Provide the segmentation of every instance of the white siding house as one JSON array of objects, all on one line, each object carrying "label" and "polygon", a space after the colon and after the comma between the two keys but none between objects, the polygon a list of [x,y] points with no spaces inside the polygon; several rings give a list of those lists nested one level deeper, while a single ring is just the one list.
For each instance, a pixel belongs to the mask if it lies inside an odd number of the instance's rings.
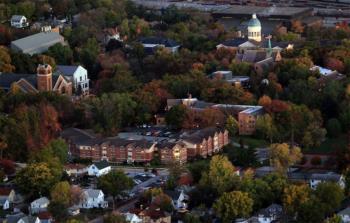
[{"label": "white siding house", "polygon": [[84,94],[88,94],[89,92],[89,80],[87,70],[83,67],[79,65],[80,66],[72,66],[58,65],[57,68],[57,72],[61,74],[74,83],[73,84],[73,85],[76,92],[81,89],[81,93]]},{"label": "white siding house", "polygon": [[32,202],[31,201],[30,209],[32,214],[43,212],[47,211],[48,206],[50,202],[48,198],[46,197],[42,197],[38,199],[37,199]]},{"label": "white siding house", "polygon": [[107,208],[108,206],[108,202],[104,200],[104,192],[103,194],[102,190],[90,189],[84,189],[83,192],[83,198],[79,206],[80,206],[80,208],[88,209],[95,208]]},{"label": "white siding house", "polygon": [[23,15],[13,15],[11,18],[11,27],[19,28],[23,28],[28,26],[30,24],[27,22],[27,18]]},{"label": "white siding house", "polygon": [[350,223],[350,207],[348,207],[344,209],[337,213],[337,215],[341,217],[342,221],[342,223]]},{"label": "white siding house", "polygon": [[316,189],[316,188],[319,183],[326,182],[333,182],[338,184],[341,188],[345,188],[345,184],[344,177],[341,175],[336,173],[330,172],[328,173],[316,173],[311,175],[309,182],[310,186],[312,189]]},{"label": "white siding house", "polygon": [[111,171],[111,167],[107,161],[104,160],[97,163],[95,163],[89,166],[88,171],[88,175],[90,176],[94,176],[99,177],[108,173]]}]

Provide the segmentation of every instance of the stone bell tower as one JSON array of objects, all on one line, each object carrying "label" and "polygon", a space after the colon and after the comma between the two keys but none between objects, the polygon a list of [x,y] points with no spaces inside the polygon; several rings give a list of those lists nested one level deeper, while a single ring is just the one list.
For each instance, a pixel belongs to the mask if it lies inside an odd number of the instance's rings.
[{"label": "stone bell tower", "polygon": [[50,65],[46,64],[43,65],[39,64],[37,70],[37,87],[39,91],[39,92],[48,91],[52,91],[52,68]]}]

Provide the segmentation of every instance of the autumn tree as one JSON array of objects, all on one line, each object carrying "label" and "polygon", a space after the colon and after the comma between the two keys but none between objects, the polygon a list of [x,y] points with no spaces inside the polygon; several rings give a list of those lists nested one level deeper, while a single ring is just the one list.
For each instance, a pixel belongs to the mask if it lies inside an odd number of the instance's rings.
[{"label": "autumn tree", "polygon": [[67,207],[68,207],[71,202],[71,196],[70,192],[71,192],[70,188],[70,184],[66,181],[62,181],[55,184],[52,188],[50,193],[51,201],[60,203]]},{"label": "autumn tree", "polygon": [[11,55],[10,57],[9,50],[4,46],[0,46],[0,72],[9,72],[9,73],[14,71],[15,69],[15,67],[11,64],[12,62]]},{"label": "autumn tree", "polygon": [[304,27],[301,21],[299,20],[293,20],[291,24],[291,30],[296,33],[299,33],[300,34],[304,32]]},{"label": "autumn tree", "polygon": [[310,189],[308,185],[290,185],[284,189],[284,192],[282,202],[283,200],[283,205],[287,213],[291,216],[295,216],[297,213],[299,207],[310,199]]},{"label": "autumn tree", "polygon": [[278,171],[285,173],[289,167],[289,166],[294,164],[301,160],[302,155],[301,151],[299,147],[292,147],[285,143],[281,143],[283,144],[272,144],[269,149],[271,166],[272,165]]},{"label": "autumn tree", "polygon": [[185,121],[185,116],[187,108],[183,105],[175,105],[168,111],[165,118],[166,122],[169,126],[171,126],[176,129],[182,128],[180,127],[182,126],[184,119]]},{"label": "autumn tree", "polygon": [[231,222],[235,219],[240,218],[245,218],[249,216],[253,209],[253,199],[250,198],[248,194],[240,191],[232,191],[234,192],[225,193],[214,203],[213,207],[217,216],[221,218],[221,220],[225,223]]},{"label": "autumn tree", "polygon": [[20,170],[16,175],[16,179],[15,180],[16,184],[21,192],[28,195],[33,196],[37,196],[44,195],[48,193],[50,188],[57,182],[49,167],[47,163],[33,163]]},{"label": "autumn tree", "polygon": [[275,136],[277,132],[277,129],[274,123],[274,121],[272,117],[268,114],[264,114],[266,115],[260,116],[258,117],[256,121],[256,128],[257,134],[261,135],[265,138],[269,139],[270,143],[272,143],[273,139]]},{"label": "autumn tree", "polygon": [[172,198],[165,194],[166,193],[162,193],[157,195],[156,195],[153,200],[152,203],[156,208],[158,208],[163,211],[170,212],[174,209],[172,202]]},{"label": "autumn tree", "polygon": [[213,156],[210,162],[209,171],[205,173],[202,173],[202,179],[200,180],[200,184],[210,186],[220,194],[229,191],[234,188],[238,186],[234,184],[238,183],[238,177],[235,173],[235,168],[226,156],[218,155],[214,156]]},{"label": "autumn tree", "polygon": [[227,129],[229,133],[229,134],[231,137],[236,135],[239,129],[239,124],[237,120],[232,116],[230,114],[226,120],[225,130],[226,129]]},{"label": "autumn tree", "polygon": [[133,183],[132,179],[125,175],[122,171],[118,170],[114,170],[105,175],[101,176],[98,180],[98,188],[101,188],[104,192],[104,193],[109,195],[113,197],[113,209],[115,209],[115,203],[118,196],[123,194],[125,190],[131,189],[134,183]]}]

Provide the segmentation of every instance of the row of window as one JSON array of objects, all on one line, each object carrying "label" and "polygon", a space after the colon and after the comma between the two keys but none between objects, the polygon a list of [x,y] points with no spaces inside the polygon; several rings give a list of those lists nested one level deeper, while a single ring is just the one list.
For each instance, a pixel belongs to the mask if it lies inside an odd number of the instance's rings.
[{"label": "row of window", "polygon": [[261,35],[261,33],[259,32],[248,32],[248,36],[253,37],[260,37]]}]

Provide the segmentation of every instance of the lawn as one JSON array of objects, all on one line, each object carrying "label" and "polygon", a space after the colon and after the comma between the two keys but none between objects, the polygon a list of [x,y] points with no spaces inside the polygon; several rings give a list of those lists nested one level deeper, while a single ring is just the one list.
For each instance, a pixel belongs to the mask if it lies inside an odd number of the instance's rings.
[{"label": "lawn", "polygon": [[308,152],[323,153],[329,153],[334,152],[338,149],[342,149],[347,147],[348,145],[348,139],[346,134],[343,134],[336,138],[328,138],[318,147],[317,147],[307,150]]},{"label": "lawn", "polygon": [[240,143],[240,140],[243,140],[243,144],[246,145],[247,145],[251,148],[265,147],[269,145],[269,144],[266,140],[254,138],[251,136],[236,136],[231,139],[232,140],[236,143]]}]

